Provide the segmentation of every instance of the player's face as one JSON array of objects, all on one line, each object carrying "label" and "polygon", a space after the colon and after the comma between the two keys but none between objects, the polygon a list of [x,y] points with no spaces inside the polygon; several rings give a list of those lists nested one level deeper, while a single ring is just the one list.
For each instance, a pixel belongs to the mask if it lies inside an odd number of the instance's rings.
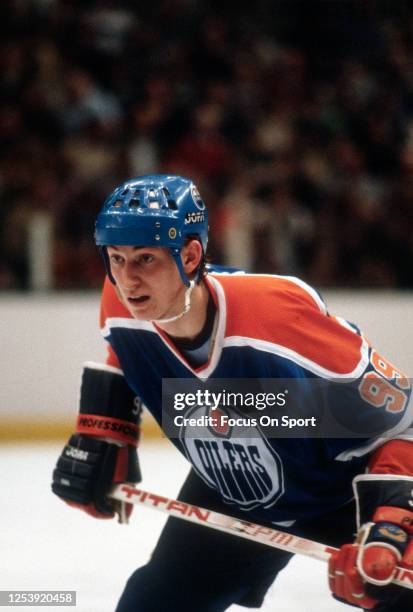
[{"label": "player's face", "polygon": [[142,320],[160,319],[175,315],[182,307],[185,288],[176,265],[168,249],[155,247],[108,246],[107,250],[112,274],[116,282],[116,286],[124,303],[134,318]]}]

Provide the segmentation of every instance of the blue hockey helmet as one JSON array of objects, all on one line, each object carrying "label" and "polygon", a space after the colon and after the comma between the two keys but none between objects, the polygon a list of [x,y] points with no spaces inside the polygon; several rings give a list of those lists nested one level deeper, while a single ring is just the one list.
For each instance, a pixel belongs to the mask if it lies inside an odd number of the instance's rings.
[{"label": "blue hockey helmet", "polygon": [[208,215],[206,207],[194,183],[190,180],[179,176],[167,175],[147,175],[131,179],[119,186],[108,196],[96,220],[95,233],[96,244],[101,248],[110,280],[114,283],[110,270],[106,249],[107,245],[122,246],[138,246],[165,247],[169,248],[185,285],[189,287],[189,280],[184,271],[180,255],[187,238],[195,237],[201,242],[204,258],[206,253],[208,237]]}]

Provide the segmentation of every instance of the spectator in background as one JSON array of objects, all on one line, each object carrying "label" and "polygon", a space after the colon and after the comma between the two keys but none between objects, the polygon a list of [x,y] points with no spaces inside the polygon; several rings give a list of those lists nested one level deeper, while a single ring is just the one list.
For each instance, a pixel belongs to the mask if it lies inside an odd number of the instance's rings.
[{"label": "spectator in background", "polygon": [[[52,216],[59,264],[55,271],[54,287],[94,287],[100,284],[99,263],[89,252],[82,254],[93,262],[87,271],[76,245],[87,237],[103,195],[126,176],[158,172],[172,172],[194,176],[211,204],[211,224],[217,224],[211,251],[218,264],[235,255],[244,267],[282,273],[296,271],[317,286],[412,287],[413,82],[410,61],[413,51],[413,9],[406,0],[385,7],[375,2],[311,3],[311,31],[308,27],[308,3],[282,1],[275,4],[262,0],[233,9],[215,2],[176,0],[158,2],[157,8],[114,0],[33,1],[24,3],[3,2],[0,8],[0,26],[3,30],[0,46],[0,190],[1,252],[0,288],[29,288],[27,238],[30,212],[40,206]],[[15,249],[15,227],[19,226],[19,255]],[[247,246],[244,254],[239,253],[240,236]]]},{"label": "spectator in background", "polygon": [[121,118],[121,109],[118,101],[114,95],[103,91],[93,80],[87,72],[77,69],[71,69],[65,79],[66,93],[66,100],[60,112],[60,118],[66,134],[70,134],[75,133],[94,120],[99,124],[105,126],[109,126],[118,124]]}]

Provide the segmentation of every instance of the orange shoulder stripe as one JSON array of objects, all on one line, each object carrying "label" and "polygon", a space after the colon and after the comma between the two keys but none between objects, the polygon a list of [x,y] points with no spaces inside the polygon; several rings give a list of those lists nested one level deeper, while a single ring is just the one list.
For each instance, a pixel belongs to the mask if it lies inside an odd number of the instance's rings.
[{"label": "orange shoulder stripe", "polygon": [[253,275],[228,275],[215,278],[224,288],[227,307],[226,337],[251,338],[255,340],[274,344],[298,355],[318,366],[339,375],[352,374],[362,360],[363,339],[350,329],[341,324],[338,320],[325,314],[316,298],[300,284],[284,277]]}]

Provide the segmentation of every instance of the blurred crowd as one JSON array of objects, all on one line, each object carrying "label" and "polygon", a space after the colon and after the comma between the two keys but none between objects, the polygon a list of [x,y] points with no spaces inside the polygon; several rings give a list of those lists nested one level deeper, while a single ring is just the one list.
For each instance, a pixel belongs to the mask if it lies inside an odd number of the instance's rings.
[{"label": "blurred crowd", "polygon": [[29,226],[38,213],[49,216],[53,226],[53,286],[58,289],[95,288],[101,285],[103,269],[93,242],[93,220],[106,195],[118,183],[132,176],[157,172],[182,174],[195,179],[210,211],[210,257],[215,262],[243,266],[254,271],[298,275],[316,286],[413,288],[413,4],[403,0],[263,0],[230,2],[199,0],[160,0],[154,3],[118,0],[2,0],[0,7],[0,289],[26,289],[30,287]]}]

